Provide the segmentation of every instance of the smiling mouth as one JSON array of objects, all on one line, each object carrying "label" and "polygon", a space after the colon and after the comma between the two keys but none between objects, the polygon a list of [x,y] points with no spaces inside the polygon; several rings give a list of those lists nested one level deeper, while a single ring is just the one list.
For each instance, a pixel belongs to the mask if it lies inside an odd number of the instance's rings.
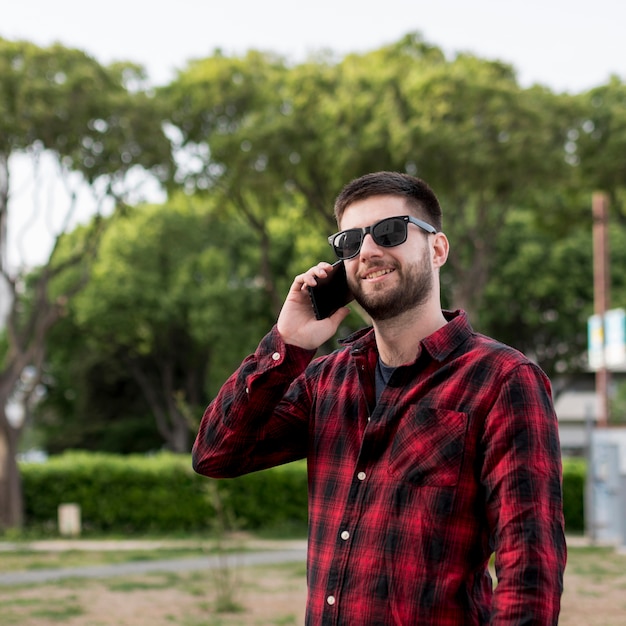
[{"label": "smiling mouth", "polygon": [[393,272],[395,270],[391,269],[382,269],[366,274],[364,279],[368,280],[375,279],[385,275]]}]

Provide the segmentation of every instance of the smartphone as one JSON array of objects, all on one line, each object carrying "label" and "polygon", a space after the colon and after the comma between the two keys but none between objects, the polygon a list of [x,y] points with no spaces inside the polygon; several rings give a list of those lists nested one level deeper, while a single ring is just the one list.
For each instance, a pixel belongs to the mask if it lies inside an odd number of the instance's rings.
[{"label": "smartphone", "polygon": [[341,260],[334,263],[332,271],[326,278],[317,278],[317,286],[308,288],[316,319],[320,320],[328,317],[341,307],[349,303],[354,298],[349,288],[346,277],[346,273],[344,264]]}]

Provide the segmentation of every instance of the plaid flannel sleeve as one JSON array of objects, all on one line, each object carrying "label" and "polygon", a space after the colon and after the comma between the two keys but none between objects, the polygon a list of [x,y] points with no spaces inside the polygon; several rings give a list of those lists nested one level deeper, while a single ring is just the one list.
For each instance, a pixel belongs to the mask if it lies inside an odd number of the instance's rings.
[{"label": "plaid flannel sleeve", "polygon": [[289,462],[304,457],[306,452],[308,414],[294,406],[282,406],[282,410],[277,408],[286,392],[303,371],[312,359],[314,352],[285,344],[275,326],[263,339],[254,354],[248,356],[237,370],[227,381],[205,411],[192,449],[192,465],[198,473],[216,478],[227,478]]},{"label": "plaid flannel sleeve", "polygon": [[487,420],[484,439],[485,457],[482,480],[486,488],[487,510],[496,556],[497,587],[494,594],[492,624],[557,624],[563,587],[563,574],[566,558],[562,501],[562,467],[557,422],[551,398],[550,384],[544,373],[532,363],[517,366],[502,386]]}]

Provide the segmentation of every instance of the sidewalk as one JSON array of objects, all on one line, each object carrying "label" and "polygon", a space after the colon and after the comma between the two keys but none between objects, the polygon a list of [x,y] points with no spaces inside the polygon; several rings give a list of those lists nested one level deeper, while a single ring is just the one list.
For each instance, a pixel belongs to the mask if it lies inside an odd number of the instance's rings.
[{"label": "sidewalk", "polygon": [[[223,566],[238,567],[306,561],[307,540],[266,540],[243,536],[235,536],[220,543],[221,553],[198,557],[151,560],[66,568],[45,569],[0,573],[0,586],[6,586],[33,583],[43,583],[70,578],[104,578],[116,576],[144,574],[150,572],[176,572],[215,569]],[[215,548],[216,540],[103,540],[60,539],[28,542],[0,542],[0,552],[23,551],[57,552],[74,550],[97,551],[152,550],[182,548]],[[569,536],[566,543],[571,547],[583,547],[593,545],[586,536]]]},{"label": "sidewalk", "polygon": [[[180,548],[215,549],[218,543],[216,539],[197,540],[144,540],[140,539],[118,540],[93,540],[76,538],[78,539],[58,539],[12,542],[0,541],[0,552],[23,551],[59,552],[74,550],[81,551],[118,551],[172,549]],[[251,537],[242,534],[230,536],[219,543],[223,550],[274,550],[288,548],[306,548],[306,540],[268,540]]]},{"label": "sidewalk", "polygon": [[177,572],[216,569],[227,565],[231,567],[243,567],[267,564],[275,564],[304,561],[306,557],[306,547],[294,547],[289,549],[271,550],[260,552],[228,553],[203,557],[146,561],[134,561],[125,563],[55,569],[42,569],[38,570],[9,572],[0,574],[0,586],[4,586],[45,583],[70,578],[105,578],[117,576],[136,575],[152,572]]},{"label": "sidewalk", "polygon": [[166,558],[155,560],[136,560],[123,563],[22,571],[0,572],[0,586],[43,583],[70,578],[103,578],[126,575],[136,575],[151,572],[176,572],[214,569],[225,566],[236,567],[304,561],[306,557],[307,540],[263,540],[243,534],[234,534],[218,542],[214,539],[200,540],[115,540],[59,539],[24,542],[0,542],[0,554],[15,551],[46,552],[87,551],[91,552],[150,551],[183,548],[206,550],[207,556],[181,558]]},{"label": "sidewalk", "polygon": [[[119,551],[142,550],[174,549],[178,548],[215,550],[218,544],[217,539],[180,539],[152,540],[132,539],[124,540],[108,539],[102,540],[80,539],[59,539],[14,542],[0,541],[0,552],[25,551],[57,552],[70,551]],[[230,536],[219,542],[221,549],[229,552],[240,551],[260,551],[305,550],[307,545],[306,539],[283,540],[279,539],[261,539],[241,533]],[[571,547],[587,547],[595,545],[590,538],[584,535],[567,535],[566,539],[567,545]]]}]

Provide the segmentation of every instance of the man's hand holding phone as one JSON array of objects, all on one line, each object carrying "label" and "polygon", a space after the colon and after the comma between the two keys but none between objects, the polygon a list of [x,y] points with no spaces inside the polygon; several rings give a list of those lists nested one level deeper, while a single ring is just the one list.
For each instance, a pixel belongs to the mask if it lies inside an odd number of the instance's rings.
[{"label": "man's hand holding phone", "polygon": [[[322,285],[328,281],[336,290],[345,280],[345,272],[343,266],[322,262],[294,279],[278,319],[277,328],[285,343],[311,350],[316,349],[335,334],[340,324],[351,311],[344,304],[352,299],[348,291],[341,289],[343,296],[337,300],[336,306],[330,306],[326,303],[326,312],[331,312],[330,316],[317,319],[310,289],[319,296],[320,292],[316,290],[318,283]],[[339,276],[335,275],[336,270],[340,272]],[[320,310],[318,305],[317,311],[319,315]]]}]

